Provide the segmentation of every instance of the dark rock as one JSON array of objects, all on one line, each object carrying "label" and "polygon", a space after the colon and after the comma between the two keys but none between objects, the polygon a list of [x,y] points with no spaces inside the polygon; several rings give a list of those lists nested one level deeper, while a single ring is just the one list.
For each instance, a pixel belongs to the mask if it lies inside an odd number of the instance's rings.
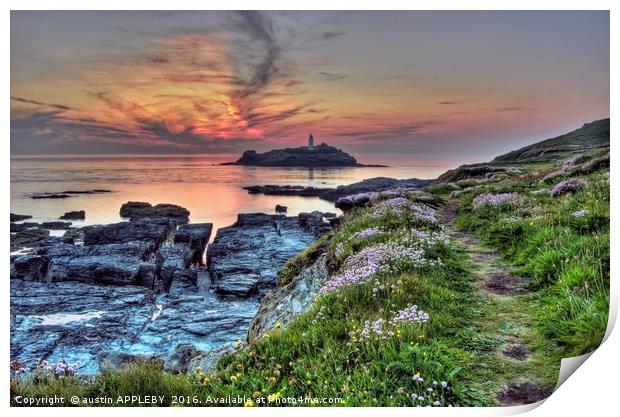
[{"label": "dark rock", "polygon": [[284,327],[300,314],[308,309],[321,288],[328,278],[328,274],[325,255],[321,255],[312,265],[302,270],[291,282],[268,293],[262,298],[259,309],[248,330],[247,341],[252,344],[265,333],[275,328],[276,323]]},{"label": "dark rock", "polygon": [[50,259],[48,256],[40,255],[33,255],[29,254],[27,255],[18,256],[12,263],[11,272],[11,278],[30,280],[44,281],[46,279],[48,264]]},{"label": "dark rock", "polygon": [[85,245],[98,245],[116,243],[124,243],[138,240],[152,244],[155,251],[169,236],[174,229],[174,223],[173,219],[161,218],[154,219],[150,218],[144,218],[137,221],[115,223],[113,224],[89,226],[83,228]]},{"label": "dark rock", "polygon": [[150,212],[153,206],[147,202],[138,202],[131,201],[124,203],[121,207],[119,212],[120,216],[126,218],[130,218],[135,215],[140,214],[140,215],[145,212]]},{"label": "dark rock", "polygon": [[187,223],[189,220],[190,211],[180,206],[172,204],[158,204],[154,206],[145,202],[134,202],[130,201],[122,205],[120,211],[121,217],[128,218],[133,221],[145,218],[164,217],[173,219],[178,223]]},{"label": "dark rock", "polygon": [[69,229],[71,226],[71,222],[53,221],[51,222],[45,222],[41,223],[40,227],[44,229],[54,230],[58,230]]},{"label": "dark rock", "polygon": [[192,253],[186,245],[175,245],[165,246],[159,249],[156,259],[156,268],[157,280],[155,284],[152,288],[155,292],[163,292],[169,289],[174,277],[175,271],[187,269],[191,263]]},{"label": "dark rock", "polygon": [[182,344],[192,344],[198,351],[205,352],[234,345],[236,340],[243,339],[258,306],[256,299],[240,299],[230,300],[216,296],[211,288],[208,272],[202,268],[195,269],[176,270],[169,292],[161,295],[157,299],[158,309],[156,313],[132,346],[131,352],[155,352],[159,357],[168,358],[172,353],[169,348]]},{"label": "dark rock", "polygon": [[44,193],[42,194],[36,194],[31,196],[32,199],[60,199],[71,198],[71,196],[67,194],[66,194]]},{"label": "dark rock", "polygon": [[139,285],[143,282],[150,282],[151,287],[155,279],[156,266],[144,262],[149,250],[148,244],[133,242],[122,244],[118,244],[87,246],[77,246],[66,243],[67,238],[58,238],[53,242],[46,242],[50,245],[42,245],[36,248],[31,255],[16,258],[13,263],[14,277],[23,279],[36,280],[44,280],[49,282],[68,281],[78,281],[90,283],[125,285]]},{"label": "dark rock", "polygon": [[49,236],[49,231],[36,228],[32,229],[28,229],[24,230],[11,234],[10,241],[11,248],[12,250],[24,247],[30,247],[35,246],[41,241]]},{"label": "dark rock", "polygon": [[[141,260],[147,260],[153,247],[147,242],[132,241],[118,244],[92,245],[84,245],[78,246],[70,244],[66,244],[72,242],[63,241],[64,244],[59,244],[49,247],[38,247],[34,252],[48,254],[53,257],[71,257],[94,256],[109,256],[122,255],[135,257]],[[69,240],[66,236],[58,239]]]},{"label": "dark rock", "polygon": [[78,211],[71,211],[64,213],[61,217],[60,215],[60,219],[67,220],[84,220],[85,218],[85,212],[84,210],[80,210]]},{"label": "dark rock", "polygon": [[377,192],[397,188],[404,188],[412,190],[428,185],[433,182],[431,180],[419,179],[415,178],[405,179],[397,179],[385,177],[375,177],[347,185],[338,186],[335,190],[327,190],[321,197],[322,199],[335,202],[342,197],[357,194],[371,192]]},{"label": "dark rock", "polygon": [[183,244],[189,247],[192,252],[192,257],[191,259],[193,263],[201,264],[204,253],[212,232],[213,227],[212,223],[194,223],[190,224],[185,224],[178,227],[173,241],[178,244]]},{"label": "dark rock", "polygon": [[258,306],[257,299],[229,301],[216,296],[210,287],[209,273],[199,268],[175,271],[169,292],[154,298],[152,290],[137,286],[103,286],[70,281],[49,284],[35,281],[11,280],[11,358],[30,364],[42,359],[54,362],[63,359],[69,362],[82,361],[83,365],[79,370],[80,374],[91,375],[105,368],[117,369],[133,361],[152,361],[160,366],[176,352],[170,348],[183,344],[192,344],[198,352],[225,351],[234,348],[235,340],[243,339]]},{"label": "dark rock", "polygon": [[275,207],[275,212],[278,213],[285,213],[287,212],[287,208],[288,207],[277,204]]},{"label": "dark rock", "polygon": [[[68,257],[52,257],[49,265],[47,278],[49,282],[70,281],[114,285],[140,285],[144,283],[153,283],[155,279],[155,267],[146,263],[138,258],[132,256],[116,255],[103,255]],[[50,251],[47,256],[52,256]]]},{"label": "dark rock", "polygon": [[340,227],[344,218],[343,216],[337,216],[339,217],[335,217],[329,218],[329,222],[332,229],[336,229]]},{"label": "dark rock", "polygon": [[238,296],[245,297],[264,292],[268,288],[275,286],[277,279],[277,271],[283,266],[284,262],[309,246],[316,238],[314,231],[301,226],[298,218],[279,215],[270,215],[259,213],[252,214],[240,214],[236,223],[232,226],[219,229],[213,242],[208,247],[207,252],[208,266],[216,291],[222,295]]},{"label": "dark rock", "polygon": [[335,207],[340,209],[345,212],[355,208],[368,206],[372,200],[378,196],[373,193],[361,193],[339,198],[335,203]]},{"label": "dark rock", "polygon": [[305,230],[309,231],[313,233],[318,237],[331,230],[331,226],[328,222],[324,221],[324,216],[322,212],[314,211],[310,213],[301,212],[298,216],[298,221],[301,227]]},{"label": "dark rock", "polygon": [[243,187],[250,194],[278,195],[285,196],[319,197],[321,196],[327,191],[336,189],[330,188],[321,188],[300,186],[288,185],[256,185]]},{"label": "dark rock", "polygon": [[95,189],[91,190],[70,190],[59,192],[50,192],[36,193],[30,196],[33,199],[60,199],[71,198],[76,195],[108,193],[112,192],[111,190],[99,189]]},{"label": "dark rock", "polygon": [[413,178],[409,179],[398,179],[383,177],[376,177],[347,185],[338,186],[337,188],[323,188],[309,187],[286,185],[282,186],[276,185],[254,186],[243,187],[251,194],[280,195],[290,195],[308,197],[318,197],[324,200],[333,202],[343,197],[355,194],[378,191],[398,187],[414,189],[430,184],[433,180],[425,180]]},{"label": "dark rock", "polygon": [[39,228],[40,224],[39,223],[29,222],[26,222],[22,223],[11,223],[10,226],[10,232],[13,233],[19,232],[30,229],[34,229]]},{"label": "dark rock", "polygon": [[102,189],[94,189],[90,190],[71,190],[61,192],[64,194],[94,194],[109,193],[113,192],[112,190]]},{"label": "dark rock", "polygon": [[92,285],[77,282],[45,283],[12,279],[10,292],[11,310],[11,358],[30,363],[43,359],[55,362],[63,359],[71,363],[80,360],[83,364],[79,371],[83,374],[91,374],[99,370],[97,358],[101,352],[108,350],[118,350],[123,346],[131,346],[144,327],[150,321],[156,307],[150,289],[131,286],[119,287]]},{"label": "dark rock", "polygon": [[195,348],[194,344],[187,343],[183,343],[176,346],[164,360],[164,369],[170,372],[177,373],[187,373],[190,361],[203,353]]},{"label": "dark rock", "polygon": [[10,213],[10,222],[15,222],[24,220],[32,218],[32,216],[28,215],[24,215],[20,214]]},{"label": "dark rock", "polygon": [[45,239],[44,239],[38,243],[37,250],[38,252],[44,248],[48,248],[59,245],[65,244],[74,245],[74,240],[72,237],[58,236],[51,236]]}]

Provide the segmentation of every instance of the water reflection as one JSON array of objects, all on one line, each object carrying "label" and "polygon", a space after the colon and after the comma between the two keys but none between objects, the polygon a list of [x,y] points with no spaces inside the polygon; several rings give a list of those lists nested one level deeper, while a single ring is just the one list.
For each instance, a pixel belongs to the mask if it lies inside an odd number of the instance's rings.
[{"label": "water reflection", "polygon": [[[182,205],[191,211],[191,222],[213,222],[216,228],[231,225],[239,212],[260,212],[273,213],[277,204],[287,205],[289,215],[295,215],[302,211],[334,211],[333,204],[319,199],[289,196],[274,196],[250,195],[241,187],[256,184],[295,185],[322,187],[334,187],[378,176],[401,178],[431,178],[449,167],[395,167],[383,168],[371,167],[349,168],[276,168],[229,166],[218,165],[231,158],[164,156],[160,157],[38,158],[12,158],[11,163],[11,212],[34,215],[34,221],[55,220],[67,210],[86,210],[85,224],[107,223],[119,221],[119,207],[126,201],[146,201],[152,203],[172,203]],[[112,189],[114,193],[77,196],[73,198],[54,200],[33,200],[28,197],[33,193],[48,192],[60,192],[71,189],[82,190],[96,188]]]}]

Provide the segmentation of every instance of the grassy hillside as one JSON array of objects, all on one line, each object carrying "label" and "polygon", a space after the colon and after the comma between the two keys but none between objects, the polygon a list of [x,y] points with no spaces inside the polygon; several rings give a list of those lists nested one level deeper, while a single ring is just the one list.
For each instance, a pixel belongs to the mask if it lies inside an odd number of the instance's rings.
[{"label": "grassy hillside", "polygon": [[[484,180],[468,180],[432,186],[423,191],[375,200],[372,205],[350,212],[340,228],[320,242],[335,270],[310,309],[285,328],[278,327],[249,347],[222,358],[214,372],[173,375],[162,371],[154,364],[140,363],[90,379],[68,376],[59,379],[42,369],[27,377],[12,379],[10,394],[37,397],[55,394],[85,397],[136,395],[165,395],[165,405],[172,405],[173,395],[189,397],[189,405],[218,405],[204,402],[206,398],[245,395],[255,400],[244,401],[246,406],[279,405],[278,399],[289,397],[341,398],[340,403],[315,405],[380,406],[480,406],[535,401],[550,392],[556,382],[561,358],[589,352],[600,344],[606,327],[609,298],[609,194],[608,159],[591,164],[591,157],[562,167],[551,163],[521,163],[516,170]],[[317,256],[310,250],[292,262],[280,276],[283,282]],[[527,386],[532,394],[521,398],[514,393]],[[256,402],[265,396],[266,404]]]},{"label": "grassy hillside", "polygon": [[582,127],[560,136],[542,141],[522,148],[497,157],[491,163],[510,162],[539,162],[544,159],[551,160],[565,157],[567,153],[583,152],[588,150],[609,147],[610,143],[610,118],[585,123]]}]

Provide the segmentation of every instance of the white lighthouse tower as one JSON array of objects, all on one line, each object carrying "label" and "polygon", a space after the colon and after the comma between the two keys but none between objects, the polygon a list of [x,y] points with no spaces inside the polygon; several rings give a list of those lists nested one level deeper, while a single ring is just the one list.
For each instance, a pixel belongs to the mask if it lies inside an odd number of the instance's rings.
[{"label": "white lighthouse tower", "polygon": [[312,134],[311,133],[308,139],[308,149],[310,150],[314,150],[314,139]]}]

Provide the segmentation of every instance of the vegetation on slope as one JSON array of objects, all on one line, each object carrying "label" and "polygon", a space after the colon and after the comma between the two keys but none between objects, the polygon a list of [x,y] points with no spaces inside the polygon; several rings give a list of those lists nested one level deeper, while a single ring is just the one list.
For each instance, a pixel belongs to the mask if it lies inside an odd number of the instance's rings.
[{"label": "vegetation on slope", "polygon": [[610,118],[585,123],[582,127],[568,133],[530,145],[497,157],[491,162],[495,163],[506,162],[510,163],[519,162],[539,162],[543,159],[549,161],[555,160],[562,157],[567,152],[583,152],[591,149],[609,147],[610,141]]}]

